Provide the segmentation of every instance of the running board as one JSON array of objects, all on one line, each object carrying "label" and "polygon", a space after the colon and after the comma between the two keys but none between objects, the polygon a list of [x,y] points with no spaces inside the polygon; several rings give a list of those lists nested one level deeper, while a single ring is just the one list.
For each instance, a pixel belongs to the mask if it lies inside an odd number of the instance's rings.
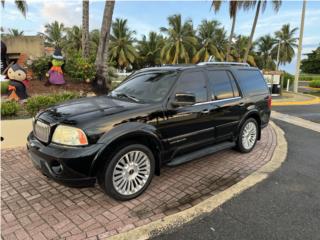
[{"label": "running board", "polygon": [[234,147],[237,144],[234,142],[224,142],[213,146],[212,146],[198,150],[194,152],[189,153],[184,155],[178,156],[168,163],[166,165],[171,167],[186,163],[199,158],[206,156],[225,149]]}]

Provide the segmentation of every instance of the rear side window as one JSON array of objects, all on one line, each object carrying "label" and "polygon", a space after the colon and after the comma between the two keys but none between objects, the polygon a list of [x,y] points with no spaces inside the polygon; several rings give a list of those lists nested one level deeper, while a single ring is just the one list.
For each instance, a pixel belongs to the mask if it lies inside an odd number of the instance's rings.
[{"label": "rear side window", "polygon": [[219,100],[236,97],[239,96],[239,92],[233,78],[230,78],[229,74],[227,71],[221,70],[209,70],[208,72],[209,80],[211,88],[212,95],[211,98],[213,100]]},{"label": "rear side window", "polygon": [[244,92],[246,95],[251,96],[265,94],[269,92],[267,85],[261,73],[257,70],[239,69],[238,72],[239,77],[239,81],[241,88]]},{"label": "rear side window", "polygon": [[187,72],[182,75],[178,82],[178,84],[175,91],[176,93],[183,92],[191,93],[195,94],[197,104],[198,103],[207,101],[207,95],[206,80],[204,75],[202,71],[198,71],[196,72]]},{"label": "rear side window", "polygon": [[233,89],[234,97],[239,97],[240,95],[238,87],[233,76],[229,71],[228,74],[228,75],[230,79],[231,83]]}]

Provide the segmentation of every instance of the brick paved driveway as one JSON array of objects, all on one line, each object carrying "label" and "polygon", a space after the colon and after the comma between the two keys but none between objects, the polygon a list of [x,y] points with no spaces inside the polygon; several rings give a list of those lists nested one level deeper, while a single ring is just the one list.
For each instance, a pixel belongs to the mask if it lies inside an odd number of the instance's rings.
[{"label": "brick paved driveway", "polygon": [[257,145],[254,151],[248,154],[241,154],[233,150],[226,150],[204,158],[174,168],[164,167],[160,177],[155,176],[147,191],[136,199],[126,202],[118,202],[104,195],[98,187],[78,189],[65,187],[50,180],[34,169],[25,148],[2,150],[1,182],[2,232],[3,239],[84,239],[101,239],[118,233],[123,232],[188,208],[225,189],[239,181],[271,159],[276,143],[275,133],[270,126],[263,130],[262,139]]}]

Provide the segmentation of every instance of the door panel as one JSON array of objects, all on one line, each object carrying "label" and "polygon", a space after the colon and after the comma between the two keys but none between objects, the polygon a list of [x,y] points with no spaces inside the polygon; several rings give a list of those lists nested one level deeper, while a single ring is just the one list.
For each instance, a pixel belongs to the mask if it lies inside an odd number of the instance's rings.
[{"label": "door panel", "polygon": [[[207,79],[205,74],[200,70],[196,71],[188,71],[183,73],[179,79],[165,111],[165,119],[159,127],[159,129],[162,135],[167,141],[172,149],[183,148],[187,146],[200,144],[214,138],[214,128],[212,124],[210,116],[212,105],[208,100],[207,93]],[[171,103],[174,99],[175,94],[180,92],[188,92],[194,94],[196,97],[196,104],[189,106],[173,107]]]},{"label": "door panel", "polygon": [[217,141],[221,141],[229,139],[235,134],[237,127],[242,115],[244,114],[245,108],[237,85],[231,74],[228,70],[220,69],[218,70],[208,70],[209,88],[212,101],[212,109],[211,115],[214,127],[216,128],[215,133],[215,137]]},{"label": "door panel", "polygon": [[215,136],[217,141],[222,141],[228,139],[230,139],[236,132],[236,130],[242,115],[243,115],[243,106],[240,105],[241,101],[242,101],[240,97],[235,97],[237,98],[233,98],[220,101],[217,101],[213,103],[214,107],[213,106],[212,116],[214,123],[216,127]]},{"label": "door panel", "polygon": [[183,145],[195,143],[204,140],[206,141],[209,136],[213,138],[214,136],[214,129],[211,123],[209,115],[211,104],[202,104],[200,105],[195,105],[186,107],[182,107],[175,109],[168,110],[165,115],[166,119],[162,124],[161,129],[163,137],[167,139],[171,147],[182,147]]}]

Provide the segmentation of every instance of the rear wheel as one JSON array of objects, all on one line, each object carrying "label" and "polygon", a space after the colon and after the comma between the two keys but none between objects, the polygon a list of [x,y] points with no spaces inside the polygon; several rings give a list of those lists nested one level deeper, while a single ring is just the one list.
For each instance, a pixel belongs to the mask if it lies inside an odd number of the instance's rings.
[{"label": "rear wheel", "polygon": [[245,121],[240,130],[239,136],[237,142],[237,147],[240,152],[247,153],[251,151],[254,147],[257,141],[258,135],[258,125],[256,120],[252,118],[250,118]]},{"label": "rear wheel", "polygon": [[122,201],[131,199],[136,197],[143,193],[150,183],[152,179],[154,171],[155,163],[154,157],[150,149],[143,145],[139,144],[132,144],[125,147],[120,150],[113,156],[111,160],[100,174],[99,180],[100,186],[104,189],[107,194],[116,199]]}]

